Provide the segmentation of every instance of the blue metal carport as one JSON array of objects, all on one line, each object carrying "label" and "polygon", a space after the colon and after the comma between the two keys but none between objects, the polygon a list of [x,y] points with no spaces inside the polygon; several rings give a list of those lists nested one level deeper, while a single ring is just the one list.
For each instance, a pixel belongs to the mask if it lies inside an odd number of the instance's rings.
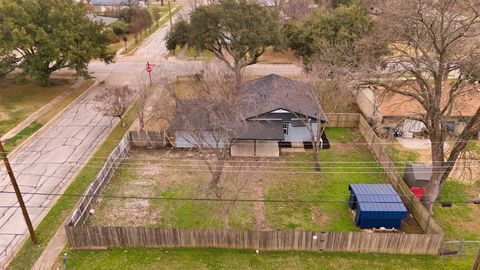
[{"label": "blue metal carport", "polygon": [[400,229],[401,221],[407,217],[408,212],[400,197],[391,184],[350,184],[349,187],[350,195],[349,204],[350,208],[356,210],[355,218],[355,222],[361,229],[382,228],[380,227]]}]

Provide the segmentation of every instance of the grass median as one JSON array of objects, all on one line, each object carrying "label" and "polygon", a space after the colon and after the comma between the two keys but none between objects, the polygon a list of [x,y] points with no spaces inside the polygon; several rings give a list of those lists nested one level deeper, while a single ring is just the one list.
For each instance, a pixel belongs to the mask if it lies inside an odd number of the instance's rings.
[{"label": "grass median", "polygon": [[[53,106],[40,116],[28,126],[23,129],[13,137],[7,140],[5,144],[6,150],[10,152],[27,139],[42,127],[48,123],[52,119],[73,102],[93,85],[94,81],[92,80],[88,80],[83,82],[80,86],[73,90],[60,100]],[[45,88],[45,89],[41,88],[44,92],[49,90]],[[37,99],[37,96],[35,95],[32,99]],[[38,94],[46,94],[41,92]],[[19,124],[18,120],[16,124]]]},{"label": "grass median", "polygon": [[[33,245],[30,241],[26,241],[17,253],[10,263],[7,269],[31,269],[53,236],[78,202],[79,197],[73,196],[61,196],[35,230],[38,242],[38,245]],[[95,165],[108,159],[106,158],[119,142],[135,119],[135,108],[131,108],[125,115],[125,126],[117,125],[88,162],[68,187],[64,193],[71,194],[83,194],[92,180],[98,172],[100,168]]]}]

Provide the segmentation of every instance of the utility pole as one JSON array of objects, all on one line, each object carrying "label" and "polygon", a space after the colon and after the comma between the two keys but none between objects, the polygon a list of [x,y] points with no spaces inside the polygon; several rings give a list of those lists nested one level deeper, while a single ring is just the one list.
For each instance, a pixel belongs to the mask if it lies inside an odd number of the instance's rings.
[{"label": "utility pole", "polygon": [[480,248],[479,251],[476,257],[472,270],[480,270]]},{"label": "utility pole", "polygon": [[28,214],[24,201],[17,183],[14,174],[7,157],[7,153],[5,151],[1,141],[0,142],[0,155],[4,162],[6,169],[11,181],[12,185],[13,186],[21,209],[26,223],[29,231],[31,240],[33,244],[36,244],[37,242],[34,229]]},{"label": "utility pole", "polygon": [[171,3],[170,0],[168,2],[169,13],[170,27],[170,31],[172,31],[173,24],[172,21],[171,7]]}]

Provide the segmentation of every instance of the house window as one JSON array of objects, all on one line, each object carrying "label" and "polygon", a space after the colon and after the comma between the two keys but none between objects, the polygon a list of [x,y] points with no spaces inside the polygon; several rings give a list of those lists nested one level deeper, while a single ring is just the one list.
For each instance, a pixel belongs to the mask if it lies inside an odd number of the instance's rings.
[{"label": "house window", "polygon": [[284,135],[288,135],[288,124],[289,126],[288,122],[283,122],[282,125]]}]

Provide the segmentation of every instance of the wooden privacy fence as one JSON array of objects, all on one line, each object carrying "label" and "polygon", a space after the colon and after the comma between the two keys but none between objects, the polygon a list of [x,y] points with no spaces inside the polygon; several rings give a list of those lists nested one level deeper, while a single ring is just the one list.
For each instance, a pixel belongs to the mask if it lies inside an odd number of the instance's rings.
[{"label": "wooden privacy fence", "polygon": [[139,147],[158,148],[162,148],[164,147],[166,142],[164,139],[165,139],[164,132],[148,131],[129,131],[129,135],[130,141],[134,147]]},{"label": "wooden privacy fence", "polygon": [[363,117],[359,115],[359,129],[366,141],[369,148],[378,162],[379,162],[386,174],[388,179],[402,198],[409,211],[426,234],[443,234],[443,230],[441,228],[432,217],[432,216],[424,206],[413,194],[399,173],[393,161],[389,156],[386,141],[378,137],[374,131],[371,128]]},{"label": "wooden privacy fence", "polygon": [[326,125],[328,127],[333,127],[352,128],[356,128],[360,125],[359,124],[360,115],[356,113],[332,113],[330,114],[326,114],[328,121]]},{"label": "wooden privacy fence", "polygon": [[109,181],[122,161],[124,160],[131,148],[130,137],[128,132],[120,141],[116,148],[112,151],[107,160],[87,189],[78,206],[74,211],[67,225],[72,226],[83,225],[89,214],[90,209],[94,208],[107,185]]},{"label": "wooden privacy fence", "polygon": [[90,186],[71,218],[66,227],[67,236],[72,248],[115,247],[202,247],[248,249],[275,250],[327,251],[356,252],[396,253],[405,254],[428,254],[435,255],[439,254],[443,243],[443,231],[420,202],[411,192],[396,169],[394,164],[387,152],[387,145],[373,131],[362,116],[358,114],[329,114],[329,127],[358,127],[365,139],[369,148],[383,168],[389,180],[402,197],[410,212],[422,228],[426,234],[406,234],[355,232],[318,232],[296,231],[270,231],[266,232],[252,231],[234,231],[214,229],[168,229],[137,227],[86,227],[82,226],[87,218],[90,210],[95,206],[115,170],[127,155],[132,145],[144,142],[158,143],[163,139],[159,133],[147,134],[147,139],[136,133],[127,133],[110,155],[102,168]]},{"label": "wooden privacy fence", "polygon": [[363,252],[411,254],[426,254],[437,255],[439,251],[438,247],[442,245],[443,239],[440,235],[412,234],[371,233],[357,232],[319,232],[297,231],[271,231],[267,232],[249,231],[235,231],[216,229],[167,229],[140,227],[69,227],[65,228],[72,248],[113,247],[183,247],[216,248],[251,249],[284,251],[288,250],[311,251]]}]

